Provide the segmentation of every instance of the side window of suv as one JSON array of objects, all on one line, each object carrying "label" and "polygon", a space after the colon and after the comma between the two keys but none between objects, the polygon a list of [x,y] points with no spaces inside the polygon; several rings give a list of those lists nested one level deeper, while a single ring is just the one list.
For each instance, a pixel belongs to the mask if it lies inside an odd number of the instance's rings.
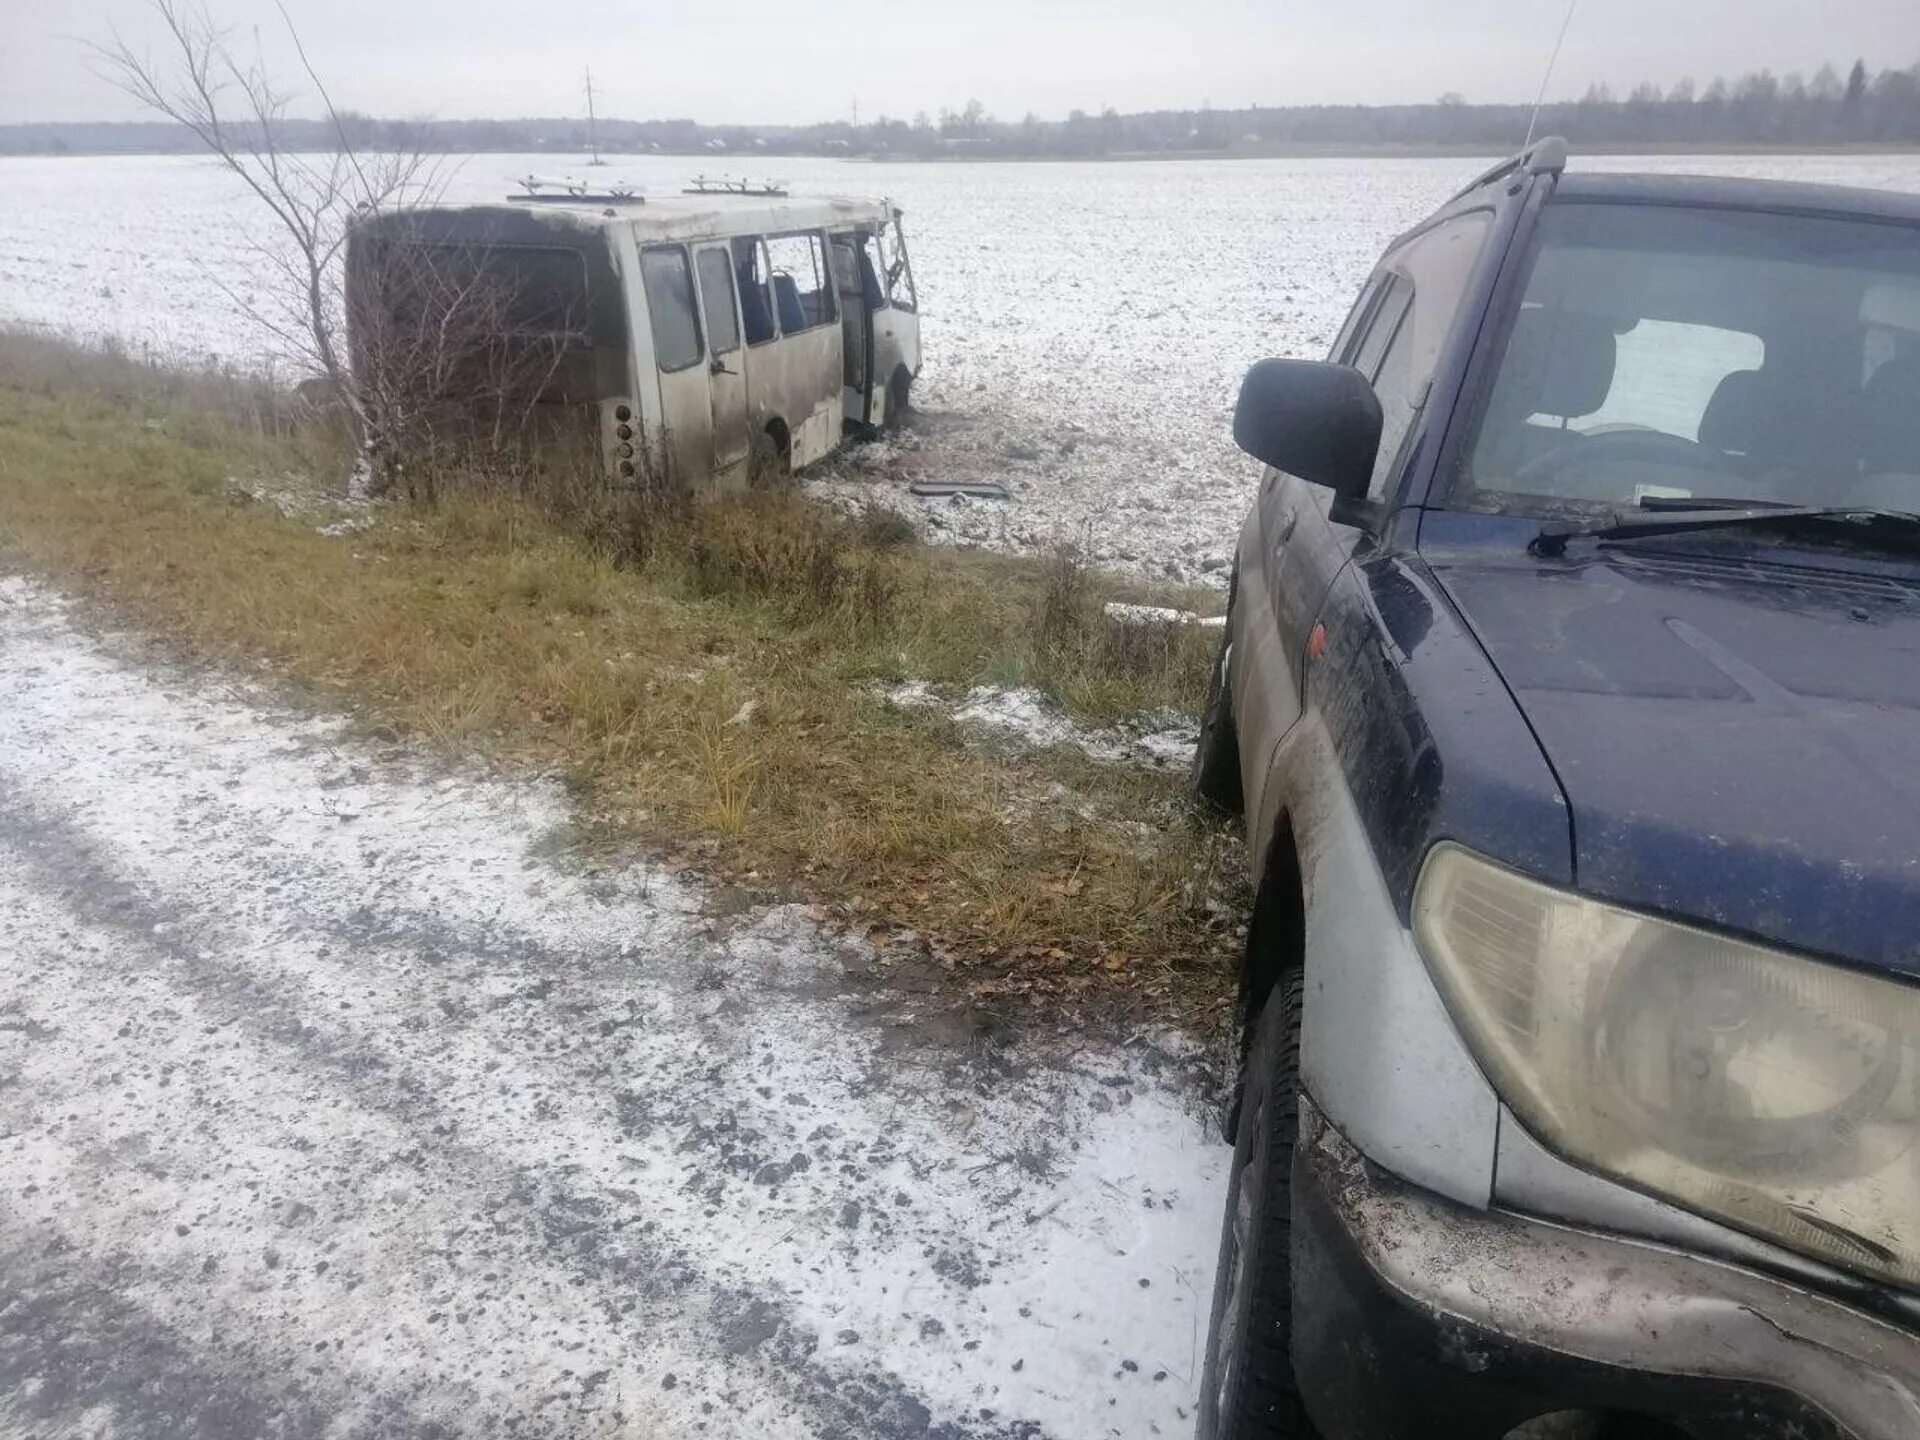
[{"label": "side window of suv", "polygon": [[1387,254],[1380,268],[1390,279],[1349,362],[1367,376],[1380,400],[1383,414],[1382,437],[1369,491],[1370,498],[1381,499],[1397,470],[1402,447],[1419,413],[1442,348],[1455,319],[1492,222],[1492,212],[1476,211],[1452,218],[1419,234]]},{"label": "side window of suv", "polygon": [[1328,359],[1336,363],[1351,363],[1349,357],[1371,314],[1375,301],[1390,278],[1377,271],[1365,283],[1330,350]]}]

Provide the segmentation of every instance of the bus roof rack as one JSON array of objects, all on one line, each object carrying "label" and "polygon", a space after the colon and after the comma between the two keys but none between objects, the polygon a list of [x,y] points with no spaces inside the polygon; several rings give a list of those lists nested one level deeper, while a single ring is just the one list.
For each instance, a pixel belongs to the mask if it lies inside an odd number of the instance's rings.
[{"label": "bus roof rack", "polygon": [[523,187],[525,194],[506,197],[516,203],[547,203],[551,204],[588,203],[613,205],[646,203],[639,186],[625,182],[603,181],[597,184],[572,177],[544,177],[528,175],[516,178],[516,183]]},{"label": "bus roof rack", "polygon": [[682,191],[686,195],[732,194],[777,198],[787,198],[789,194],[786,182],[771,179],[755,182],[744,178],[710,177],[703,174],[691,179]]},{"label": "bus roof rack", "polygon": [[1568,157],[1568,146],[1564,137],[1547,135],[1523,150],[1501,161],[1471,181],[1451,196],[1449,202],[1463,198],[1478,189],[1512,175],[1560,174],[1564,171]]}]

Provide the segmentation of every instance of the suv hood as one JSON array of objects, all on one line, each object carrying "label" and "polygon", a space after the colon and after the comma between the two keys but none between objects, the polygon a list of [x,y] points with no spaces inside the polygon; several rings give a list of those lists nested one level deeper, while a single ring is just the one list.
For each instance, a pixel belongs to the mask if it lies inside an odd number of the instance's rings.
[{"label": "suv hood", "polygon": [[1920,585],[1870,576],[1607,547],[1596,558],[1573,564],[1540,562],[1508,553],[1426,557],[1518,700],[1571,804],[1576,883],[1581,892],[1879,968],[1920,973]]}]

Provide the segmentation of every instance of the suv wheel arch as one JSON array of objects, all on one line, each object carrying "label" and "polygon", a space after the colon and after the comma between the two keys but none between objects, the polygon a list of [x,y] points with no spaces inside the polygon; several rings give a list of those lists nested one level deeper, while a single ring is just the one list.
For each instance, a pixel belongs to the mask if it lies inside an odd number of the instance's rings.
[{"label": "suv wheel arch", "polygon": [[[1252,908],[1241,969],[1238,1002],[1238,1059],[1243,1065],[1253,1040],[1255,1024],[1283,975],[1303,968],[1305,947],[1305,901],[1304,882],[1290,815],[1284,812],[1277,817]],[[1241,1092],[1237,1082],[1225,1118],[1225,1136],[1231,1141],[1237,1129]]]}]

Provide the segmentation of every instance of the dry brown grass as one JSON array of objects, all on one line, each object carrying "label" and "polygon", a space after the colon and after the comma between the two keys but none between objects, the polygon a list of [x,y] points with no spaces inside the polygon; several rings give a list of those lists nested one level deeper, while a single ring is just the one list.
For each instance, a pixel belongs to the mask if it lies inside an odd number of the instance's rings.
[{"label": "dry brown grass", "polygon": [[1000,753],[971,742],[941,716],[890,708],[875,683],[913,677],[952,686],[1033,684],[1085,719],[1197,706],[1208,662],[1206,641],[1180,628],[1143,640],[1104,622],[1099,603],[1118,589],[1065,554],[1040,563],[926,548],[875,518],[837,519],[782,493],[668,514],[561,513],[519,497],[467,496],[426,509],[386,507],[369,529],[339,537],[237,495],[231,478],[309,468],[290,417],[233,377],[178,375],[18,337],[0,337],[0,559],[112,604],[119,617],[203,663],[251,665],[263,656],[308,693],[450,753],[561,767],[576,787],[583,836],[602,843],[714,849],[710,862],[734,879],[825,903],[866,929],[912,929],[929,938],[980,993],[1116,994],[1165,1013],[1200,1015],[1225,1003],[1238,844],[1192,810],[1180,779],[1094,763],[1076,752]]}]

